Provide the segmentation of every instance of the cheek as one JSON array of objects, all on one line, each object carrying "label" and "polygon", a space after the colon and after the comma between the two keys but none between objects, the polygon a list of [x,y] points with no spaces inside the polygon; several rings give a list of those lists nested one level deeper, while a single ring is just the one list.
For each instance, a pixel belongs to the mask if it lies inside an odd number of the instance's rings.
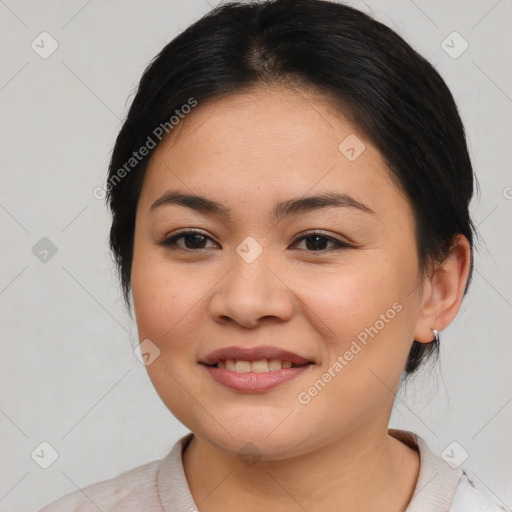
[{"label": "cheek", "polygon": [[208,323],[207,304],[208,297],[225,272],[206,263],[178,263],[165,256],[165,252],[142,245],[135,247],[132,268],[132,293],[139,340],[150,339],[160,350],[167,367],[195,363],[195,349],[199,341],[207,335],[208,329],[204,327]]},{"label": "cheek", "polygon": [[193,284],[188,273],[176,271],[160,263],[154,261],[150,264],[144,265],[141,260],[140,264],[134,260],[134,264],[132,268],[132,294],[137,325],[140,339],[148,338],[158,344],[172,335],[176,325],[190,313],[198,298],[198,291]]},{"label": "cheek", "polygon": [[351,379],[350,387],[355,391],[362,379],[375,379],[370,370],[381,376],[385,382],[391,382],[401,373],[412,342],[415,308],[415,294],[410,293],[416,282],[417,270],[413,259],[404,258],[401,265],[389,264],[389,260],[376,258],[367,265],[362,264],[356,268],[337,269],[337,274],[321,280],[313,277],[303,288],[304,299],[308,307],[315,313],[312,317],[317,318],[318,330],[322,327],[327,343],[326,364],[331,365],[341,357],[344,374]]},{"label": "cheek", "polygon": [[139,336],[141,340],[147,338],[158,344],[165,333],[170,330],[180,317],[185,314],[188,307],[186,282],[182,273],[173,269],[163,258],[160,251],[148,245],[149,243],[136,238],[134,248],[131,276],[132,297]]},{"label": "cheek", "polygon": [[188,396],[197,386],[197,375],[190,371],[191,366],[195,364],[193,349],[198,334],[200,297],[209,288],[199,289],[198,273],[171,265],[150,249],[142,250],[135,248],[132,269],[132,294],[139,340],[149,339],[157,346],[160,352],[157,358],[145,368],[156,391],[168,409],[188,427],[197,429],[197,412],[183,396]]},{"label": "cheek", "polygon": [[366,327],[372,325],[379,320],[381,315],[392,309],[388,316],[394,316],[393,303],[404,301],[400,290],[405,288],[402,277],[384,264],[379,264],[374,261],[367,265],[349,266],[337,268],[331,273],[325,273],[316,275],[314,271],[299,286],[303,300],[314,312],[324,324],[334,342],[339,341],[343,343],[347,338],[354,337]]}]

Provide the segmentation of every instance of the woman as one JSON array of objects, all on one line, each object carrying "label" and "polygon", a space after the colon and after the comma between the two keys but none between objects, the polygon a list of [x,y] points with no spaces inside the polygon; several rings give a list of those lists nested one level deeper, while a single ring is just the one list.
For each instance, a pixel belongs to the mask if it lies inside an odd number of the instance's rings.
[{"label": "woman", "polygon": [[386,511],[501,511],[460,470],[451,468],[414,433],[388,429],[394,397],[402,378],[412,374],[438,350],[440,332],[454,320],[470,280],[474,229],[467,209],[473,193],[473,173],[462,124],[451,93],[434,68],[388,27],[345,5],[318,0],[275,0],[262,3],[244,2],[221,5],[170,42],[148,67],[115,145],[105,190],[113,216],[110,241],[118,266],[127,306],[133,302],[143,360],[155,389],[169,410],[190,430],[165,457],[62,498],[43,511],[227,511],[231,510]]}]

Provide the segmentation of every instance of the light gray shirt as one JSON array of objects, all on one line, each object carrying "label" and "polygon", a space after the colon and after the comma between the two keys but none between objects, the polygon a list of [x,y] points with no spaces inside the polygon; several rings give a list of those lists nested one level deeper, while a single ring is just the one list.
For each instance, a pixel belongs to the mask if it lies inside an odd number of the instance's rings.
[{"label": "light gray shirt", "polygon": [[[96,483],[74,492],[43,508],[40,512],[126,512],[198,512],[198,507],[192,497],[183,468],[182,453],[193,437],[192,432],[177,441],[170,451],[163,459],[150,462],[126,472],[114,478]],[[405,512],[501,512],[507,510],[490,497],[484,490],[476,486],[464,471],[450,467],[442,458],[432,452],[422,438],[411,432],[391,429],[389,434],[420,452],[420,470],[413,497]]]}]

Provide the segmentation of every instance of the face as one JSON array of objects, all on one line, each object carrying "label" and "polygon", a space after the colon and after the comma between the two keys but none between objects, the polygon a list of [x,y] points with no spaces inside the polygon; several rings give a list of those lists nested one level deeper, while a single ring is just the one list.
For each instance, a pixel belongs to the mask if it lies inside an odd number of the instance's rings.
[{"label": "face", "polygon": [[[132,273],[132,293],[139,338],[157,347],[160,354],[146,367],[153,385],[168,409],[198,437],[227,452],[236,452],[249,441],[256,445],[264,459],[280,459],[312,451],[340,439],[366,435],[380,428],[387,429],[393,398],[410,349],[421,308],[420,275],[412,210],[404,194],[397,188],[377,149],[325,99],[309,93],[274,88],[257,89],[200,104],[178,124],[171,136],[158,147],[149,164],[137,208]],[[256,349],[263,346],[294,353],[309,362],[304,366],[259,372],[265,364],[235,363],[235,370],[205,366],[210,354],[223,348]],[[163,197],[170,191],[178,194],[200,196],[218,204],[217,208],[206,202]],[[247,360],[292,358],[264,352],[238,356]],[[306,198],[331,194],[331,203]]]}]

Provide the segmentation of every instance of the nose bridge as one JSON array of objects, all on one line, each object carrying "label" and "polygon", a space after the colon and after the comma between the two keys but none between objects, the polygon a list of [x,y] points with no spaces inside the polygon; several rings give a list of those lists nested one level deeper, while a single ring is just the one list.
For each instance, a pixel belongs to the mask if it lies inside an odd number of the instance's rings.
[{"label": "nose bridge", "polygon": [[262,246],[253,239],[247,238],[236,248],[236,252],[231,261],[232,266],[214,295],[211,302],[210,310],[212,315],[218,318],[224,318],[228,317],[245,326],[254,326],[260,318],[273,316],[285,320],[292,314],[292,302],[289,289],[275,274],[270,258],[270,250],[263,250]]},{"label": "nose bridge", "polygon": [[270,249],[263,250],[262,246],[260,250],[251,245],[251,242],[245,242],[238,246],[236,250],[237,254],[232,257],[232,269],[229,280],[231,286],[246,288],[256,292],[264,291],[274,285],[269,281],[270,274],[275,279],[269,268],[269,261]]}]

